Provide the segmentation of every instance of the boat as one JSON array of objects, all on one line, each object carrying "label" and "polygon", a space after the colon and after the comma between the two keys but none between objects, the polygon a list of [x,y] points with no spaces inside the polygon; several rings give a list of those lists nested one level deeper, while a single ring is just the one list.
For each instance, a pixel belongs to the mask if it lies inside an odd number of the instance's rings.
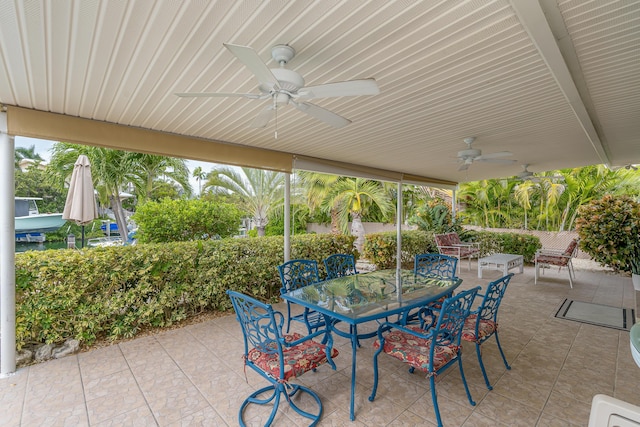
[{"label": "boat", "polygon": [[66,220],[62,219],[62,213],[40,214],[36,202],[43,198],[29,197],[15,197],[15,225],[16,241],[23,242],[45,242],[45,237],[44,233],[56,231],[65,224]]}]

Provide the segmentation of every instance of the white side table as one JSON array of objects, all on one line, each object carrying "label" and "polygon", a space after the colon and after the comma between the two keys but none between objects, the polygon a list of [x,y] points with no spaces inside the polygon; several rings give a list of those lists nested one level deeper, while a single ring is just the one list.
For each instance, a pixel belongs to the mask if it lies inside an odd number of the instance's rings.
[{"label": "white side table", "polygon": [[478,277],[482,279],[482,270],[493,270],[502,271],[505,276],[507,275],[509,270],[514,268],[519,267],[519,273],[523,273],[523,255],[518,255],[497,253],[486,257],[480,258],[478,261]]}]

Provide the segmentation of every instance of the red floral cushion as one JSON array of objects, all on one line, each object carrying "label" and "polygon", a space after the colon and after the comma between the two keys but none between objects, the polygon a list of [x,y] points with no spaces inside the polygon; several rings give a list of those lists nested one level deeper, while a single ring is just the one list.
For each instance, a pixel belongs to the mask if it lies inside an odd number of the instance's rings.
[{"label": "red floral cushion", "polygon": [[[287,380],[293,377],[297,377],[308,371],[313,369],[327,362],[326,353],[326,345],[309,340],[292,347],[283,347],[284,365],[284,379]],[[280,378],[280,366],[278,353],[265,353],[253,347],[248,353],[248,359],[265,372],[276,378]],[[303,334],[293,333],[288,335],[284,335],[285,341],[289,343],[303,338]],[[338,354],[338,350],[332,347],[331,356],[334,359]],[[275,342],[272,348],[276,348]]]},{"label": "red floral cushion", "polygon": [[570,258],[563,256],[544,255],[540,255],[536,257],[536,262],[539,264],[547,264],[562,267],[567,266],[568,262],[569,262]]},{"label": "red floral cushion", "polygon": [[479,337],[475,337],[475,330],[477,315],[473,314],[466,318],[462,334],[462,339],[471,342],[475,342],[493,334],[497,330],[497,325],[494,321],[490,320],[486,320],[482,319],[479,324],[478,331]]},{"label": "red floral cushion", "polygon": [[[388,354],[424,372],[428,372],[429,360],[429,353],[431,345],[431,340],[420,338],[402,331],[396,330],[392,330],[385,338],[383,351]],[[436,371],[441,367],[454,358],[455,358],[459,351],[459,347],[455,345],[449,345],[447,346],[437,346],[434,353],[433,369]],[[416,326],[407,326],[407,328],[423,334],[425,331]],[[381,346],[377,338],[374,343],[374,348],[377,349]]]}]

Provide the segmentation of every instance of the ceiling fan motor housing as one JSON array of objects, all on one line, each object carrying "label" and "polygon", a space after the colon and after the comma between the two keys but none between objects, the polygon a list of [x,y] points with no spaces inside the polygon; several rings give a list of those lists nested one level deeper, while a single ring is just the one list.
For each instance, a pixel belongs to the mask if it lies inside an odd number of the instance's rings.
[{"label": "ceiling fan motor housing", "polygon": [[473,158],[475,158],[481,155],[481,151],[478,149],[469,148],[471,149],[462,150],[458,152],[458,157],[462,159]]}]

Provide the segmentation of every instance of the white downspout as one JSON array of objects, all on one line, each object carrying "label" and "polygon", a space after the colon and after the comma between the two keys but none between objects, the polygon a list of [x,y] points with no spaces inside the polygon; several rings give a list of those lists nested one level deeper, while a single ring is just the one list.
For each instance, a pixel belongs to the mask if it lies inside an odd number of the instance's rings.
[{"label": "white downspout", "polygon": [[0,112],[0,231],[0,348],[0,378],[8,377],[16,371],[16,324],[15,301],[15,223],[14,214],[15,210],[14,199],[14,165],[15,159],[13,138],[9,136],[7,124],[7,112]]}]

